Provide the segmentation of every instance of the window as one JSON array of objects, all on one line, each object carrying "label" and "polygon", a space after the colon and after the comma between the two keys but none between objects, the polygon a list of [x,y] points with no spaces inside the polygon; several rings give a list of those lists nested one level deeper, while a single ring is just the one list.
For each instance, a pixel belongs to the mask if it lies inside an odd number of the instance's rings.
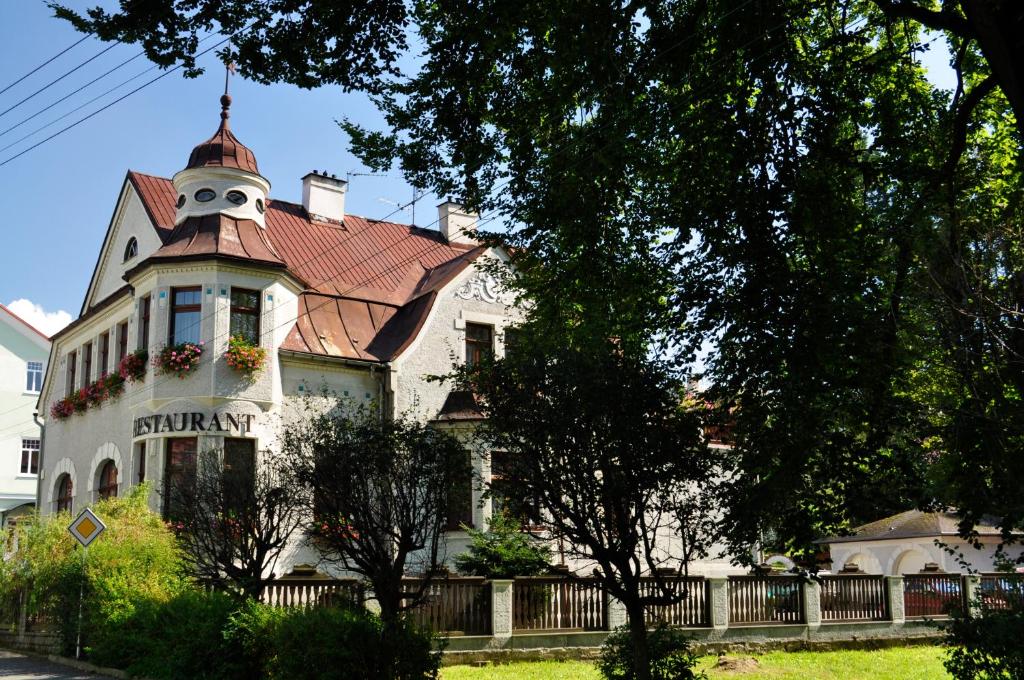
[{"label": "window", "polygon": [[496,451],[491,453],[491,484],[490,488],[492,504],[492,509],[495,514],[503,512],[512,517],[519,519],[524,526],[532,526],[538,524],[540,516],[539,505],[535,499],[525,498],[512,491],[510,481],[516,473],[512,461],[506,452]]},{"label": "window", "polygon": [[69,475],[65,472],[57,479],[57,497],[55,505],[57,512],[67,511],[71,512],[73,503],[73,484]]},{"label": "window", "polygon": [[231,288],[230,336],[240,335],[253,344],[259,344],[260,298],[260,292],[251,290]]},{"label": "window", "polygon": [[251,507],[255,488],[255,466],[256,462],[255,439],[227,438],[224,443],[224,464],[223,484],[225,507],[230,510],[242,511],[244,507]]},{"label": "window", "polygon": [[169,335],[169,343],[175,345],[187,342],[198,344],[200,340],[201,298],[201,287],[171,288],[172,302]]},{"label": "window", "polygon": [[151,296],[147,295],[139,300],[139,338],[138,349],[144,350],[148,350],[149,346],[150,321],[151,311]]},{"label": "window", "polygon": [[211,201],[216,197],[216,193],[211,189],[205,188],[197,191],[194,195],[195,200],[199,202],[207,202]]},{"label": "window", "polygon": [[128,321],[117,324],[117,365],[118,367],[128,352]]},{"label": "window", "polygon": [[86,386],[91,382],[92,376],[92,354],[93,346],[91,342],[85,344],[82,349],[83,357],[82,387]]},{"label": "window", "polygon": [[22,439],[22,450],[20,470],[20,474],[25,475],[38,475],[40,447],[40,439]]},{"label": "window", "polygon": [[164,480],[164,515],[169,519],[174,519],[176,515],[176,508],[181,502],[180,494],[188,489],[194,483],[195,477],[197,453],[197,438],[171,438],[166,441],[167,449]]},{"label": "window", "polygon": [[487,325],[466,323],[466,363],[467,367],[471,368],[479,364],[486,356],[490,356],[493,352],[493,328]]},{"label": "window", "polygon": [[468,473],[468,466],[466,474],[458,475],[457,479],[452,480],[448,497],[446,529],[450,531],[460,530],[462,525],[473,527],[472,480],[472,475]]},{"label": "window", "polygon": [[522,350],[524,342],[523,337],[523,331],[519,328],[509,326],[504,329],[504,355],[508,357]]},{"label": "window", "polygon": [[137,463],[136,467],[137,471],[137,480],[138,484],[142,484],[146,478],[146,442],[141,442],[137,444]]},{"label": "window", "polygon": [[40,392],[43,380],[43,362],[28,361],[27,368],[26,391],[31,392]]},{"label": "window", "polygon": [[182,208],[185,204],[187,199],[185,195],[184,194],[180,194],[177,200],[176,206],[178,209]]},{"label": "window", "polygon": [[255,202],[256,209],[260,214],[264,214],[265,208],[263,200],[258,198]]},{"label": "window", "polygon": [[100,335],[99,344],[99,360],[98,373],[99,377],[102,377],[106,375],[109,369],[109,354],[110,336],[109,332],[105,332]]},{"label": "window", "polygon": [[66,396],[70,396],[75,389],[77,365],[77,351],[70,351],[67,356],[66,380],[65,391]]},{"label": "window", "polygon": [[225,196],[228,201],[235,205],[241,206],[248,200],[246,194],[241,191],[236,190],[232,190],[227,192]]},{"label": "window", "polygon": [[103,464],[99,472],[97,490],[98,497],[102,499],[117,497],[118,475],[118,470],[113,460],[107,460]]},{"label": "window", "polygon": [[125,247],[123,259],[125,262],[137,256],[138,252],[138,245],[136,237],[130,237]]}]

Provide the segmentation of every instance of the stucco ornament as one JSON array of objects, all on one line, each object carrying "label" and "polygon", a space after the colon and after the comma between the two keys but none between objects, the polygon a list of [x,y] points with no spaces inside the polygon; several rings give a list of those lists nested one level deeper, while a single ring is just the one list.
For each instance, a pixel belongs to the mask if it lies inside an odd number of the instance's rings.
[{"label": "stucco ornament", "polygon": [[499,289],[498,284],[494,277],[489,274],[483,273],[476,273],[454,292],[455,297],[465,300],[470,300],[475,298],[488,303],[497,303],[499,299]]}]

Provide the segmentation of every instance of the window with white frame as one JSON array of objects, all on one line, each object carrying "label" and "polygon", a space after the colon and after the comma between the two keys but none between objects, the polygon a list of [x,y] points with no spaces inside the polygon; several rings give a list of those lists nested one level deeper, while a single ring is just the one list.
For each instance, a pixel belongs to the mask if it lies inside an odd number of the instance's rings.
[{"label": "window with white frame", "polygon": [[27,364],[26,391],[37,393],[41,391],[43,379],[43,362],[28,361]]},{"label": "window with white frame", "polygon": [[22,438],[22,451],[20,469],[20,474],[25,475],[38,475],[40,448],[40,439]]}]

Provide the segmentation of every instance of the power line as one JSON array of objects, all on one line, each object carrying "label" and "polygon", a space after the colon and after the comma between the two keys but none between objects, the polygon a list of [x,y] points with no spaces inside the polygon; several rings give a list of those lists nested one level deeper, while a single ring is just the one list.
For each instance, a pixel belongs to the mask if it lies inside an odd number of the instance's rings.
[{"label": "power line", "polygon": [[68,99],[131,62],[145,54],[143,51],[124,61],[64,96],[54,101],[50,104],[15,124],[0,132],[1,137],[49,110]]},{"label": "power line", "polygon": [[121,43],[113,43],[88,59],[84,61],[16,103],[0,113],[0,117],[2,117],[22,104],[28,101],[47,89],[85,66],[112,49],[113,49]]},{"label": "power line", "polygon": [[58,58],[89,38],[93,34],[89,33],[68,47],[48,59],[38,66],[34,68],[27,73],[6,86],[0,90],[0,94],[4,93]]},{"label": "power line", "polygon": [[[65,127],[59,130],[53,134],[0,162],[1,167],[70,130],[129,97],[182,68],[181,63],[164,72],[152,79]],[[197,54],[196,57],[200,57],[224,44],[243,32],[250,29],[254,23],[246,27]]]}]

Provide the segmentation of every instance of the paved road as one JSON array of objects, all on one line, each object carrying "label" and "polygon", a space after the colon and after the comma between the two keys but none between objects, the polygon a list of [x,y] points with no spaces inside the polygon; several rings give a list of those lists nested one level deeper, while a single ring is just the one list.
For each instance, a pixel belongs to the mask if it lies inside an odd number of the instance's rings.
[{"label": "paved road", "polygon": [[0,650],[0,678],[7,680],[114,680],[108,676],[102,676],[91,674],[34,657],[26,656],[18,653]]}]

